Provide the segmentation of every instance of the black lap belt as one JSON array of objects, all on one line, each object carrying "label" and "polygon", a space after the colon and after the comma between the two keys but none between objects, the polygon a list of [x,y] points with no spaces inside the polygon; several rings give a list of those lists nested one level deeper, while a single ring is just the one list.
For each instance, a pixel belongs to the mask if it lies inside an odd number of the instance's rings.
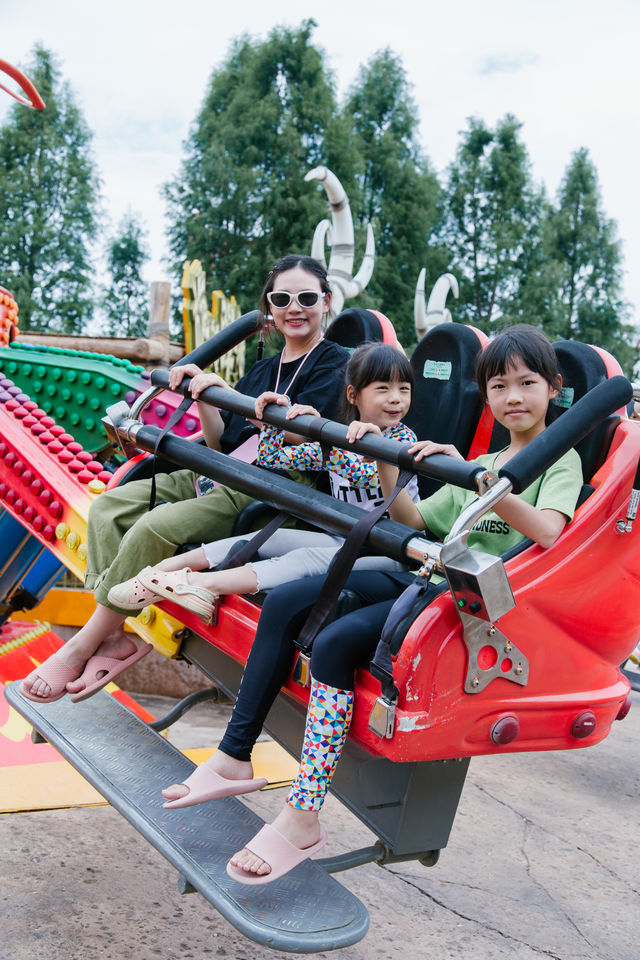
[{"label": "black lap belt", "polygon": [[[409,619],[413,620],[419,611],[415,607],[428,591],[430,584],[425,576],[417,576],[415,580],[406,588],[393,605],[386,619],[373,659],[370,664],[370,673],[380,681],[382,695],[388,702],[396,702],[399,692],[394,682],[392,657],[398,654],[407,626],[404,622]],[[406,628],[401,631],[400,626]]]},{"label": "black lap belt", "polygon": [[399,474],[396,486],[384,502],[365,514],[352,528],[334,559],[318,597],[296,641],[296,645],[305,653],[309,653],[316,636],[333,614],[340,593],[352,569],[354,563],[373,525],[382,517],[398,494],[412,478],[413,473],[403,469]]},{"label": "black lap belt", "polygon": [[177,424],[184,414],[194,401],[190,394],[182,398],[183,399],[161,431],[157,438],[154,446],[151,479],[151,483],[149,507],[149,512],[154,508],[156,500],[156,481],[155,477],[156,471],[156,462],[159,446],[163,438],[174,425]]},{"label": "black lap belt", "polygon": [[282,526],[289,516],[284,510],[274,516],[265,527],[260,530],[249,540],[233,546],[225,558],[216,566],[215,570],[224,570],[239,567],[251,561],[254,556],[266,540],[278,529]]}]

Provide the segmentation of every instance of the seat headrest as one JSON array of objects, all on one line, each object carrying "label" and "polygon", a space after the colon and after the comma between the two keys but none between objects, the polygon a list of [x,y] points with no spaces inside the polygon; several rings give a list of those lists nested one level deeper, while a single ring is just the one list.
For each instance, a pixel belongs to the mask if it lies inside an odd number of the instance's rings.
[{"label": "seat headrest", "polygon": [[[443,443],[453,443],[464,456],[468,454],[482,410],[480,395],[475,379],[476,359],[481,350],[481,343],[478,336],[471,328],[459,323],[448,322],[437,325],[425,335],[416,348],[411,358],[415,379],[415,385],[411,408],[406,421],[420,439],[429,439]],[[421,496],[428,496],[441,485],[427,478],[419,478]]]},{"label": "seat headrest", "polygon": [[[361,308],[353,307],[340,313],[329,326],[325,333],[325,339],[333,341],[347,348],[354,348],[367,341],[383,342],[385,332],[383,323],[374,312]],[[384,320],[391,326],[385,316]]]},{"label": "seat headrest", "polygon": [[[563,376],[563,386],[560,394],[553,404],[560,409],[566,409],[609,376],[605,362],[601,355],[591,346],[572,340],[562,340],[553,344]],[[606,458],[615,429],[621,419],[615,413],[596,426],[576,447],[582,463],[584,481],[589,482]]]}]

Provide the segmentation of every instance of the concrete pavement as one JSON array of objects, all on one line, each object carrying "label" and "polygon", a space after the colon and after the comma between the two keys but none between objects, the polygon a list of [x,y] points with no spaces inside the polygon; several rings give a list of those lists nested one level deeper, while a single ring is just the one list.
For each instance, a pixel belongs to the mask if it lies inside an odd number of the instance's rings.
[{"label": "concrete pavement", "polygon": [[[367,864],[339,877],[368,907],[372,925],[365,939],[353,947],[317,956],[354,960],[425,957],[431,960],[541,960],[637,960],[640,956],[640,694],[634,692],[631,712],[601,745],[589,749],[555,753],[513,754],[472,760],[450,842],[434,869],[410,863],[381,867]],[[202,960],[220,957],[257,960],[274,956],[274,951],[245,940],[197,894],[181,896],[176,891],[176,872],[110,807],[100,807],[0,816],[2,879],[0,886],[0,960]],[[204,704],[173,728],[172,741],[183,747],[205,746],[216,741],[229,707]],[[324,822],[331,833],[326,855],[372,843],[372,835],[331,797],[325,807]],[[247,798],[260,815],[267,817],[283,801],[280,789]],[[165,705],[144,697],[144,701],[158,715]]]}]

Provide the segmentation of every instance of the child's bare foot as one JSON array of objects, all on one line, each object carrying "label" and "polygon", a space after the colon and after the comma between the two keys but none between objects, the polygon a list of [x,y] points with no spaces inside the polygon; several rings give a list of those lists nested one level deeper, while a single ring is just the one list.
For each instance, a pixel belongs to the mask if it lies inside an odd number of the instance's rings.
[{"label": "child's bare foot", "polygon": [[[318,812],[300,810],[285,804],[283,809],[273,822],[272,826],[290,843],[301,850],[311,847],[321,839],[321,831]],[[268,875],[271,871],[271,865],[257,856],[248,849],[245,848],[230,858],[230,864],[246,872],[261,876]]]},{"label": "child's bare foot", "polygon": [[[240,761],[216,749],[212,756],[200,765],[213,771],[228,780],[251,780],[253,776],[253,768],[250,761]],[[180,799],[189,795],[189,787],[184,783],[170,785],[161,791],[164,798],[170,801]]]}]

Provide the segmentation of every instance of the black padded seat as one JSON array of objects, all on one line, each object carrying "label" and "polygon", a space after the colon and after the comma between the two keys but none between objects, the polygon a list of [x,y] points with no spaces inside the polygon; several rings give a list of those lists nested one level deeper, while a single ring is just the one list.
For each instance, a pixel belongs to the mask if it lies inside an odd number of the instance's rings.
[{"label": "black padded seat", "polygon": [[[608,378],[605,362],[599,353],[590,346],[574,340],[563,340],[553,343],[563,375],[563,386],[561,394],[554,403],[560,410],[565,409],[572,405],[589,391]],[[608,453],[613,435],[620,420],[618,415],[612,414],[589,433],[576,447],[582,462],[584,480],[588,482],[602,465]]]},{"label": "black padded seat", "polygon": [[[420,439],[428,439],[442,443],[453,443],[463,456],[467,457],[482,411],[482,404],[475,378],[476,359],[482,348],[478,336],[470,327],[454,322],[441,323],[427,333],[417,346],[411,358],[415,379],[415,384],[411,409],[405,420]],[[428,497],[442,485],[433,479],[419,477],[420,496]]]},{"label": "black padded seat", "polygon": [[325,339],[335,342],[348,349],[354,349],[362,343],[370,341],[383,342],[384,333],[380,320],[373,312],[362,308],[353,307],[342,312],[334,319],[325,332]]}]

